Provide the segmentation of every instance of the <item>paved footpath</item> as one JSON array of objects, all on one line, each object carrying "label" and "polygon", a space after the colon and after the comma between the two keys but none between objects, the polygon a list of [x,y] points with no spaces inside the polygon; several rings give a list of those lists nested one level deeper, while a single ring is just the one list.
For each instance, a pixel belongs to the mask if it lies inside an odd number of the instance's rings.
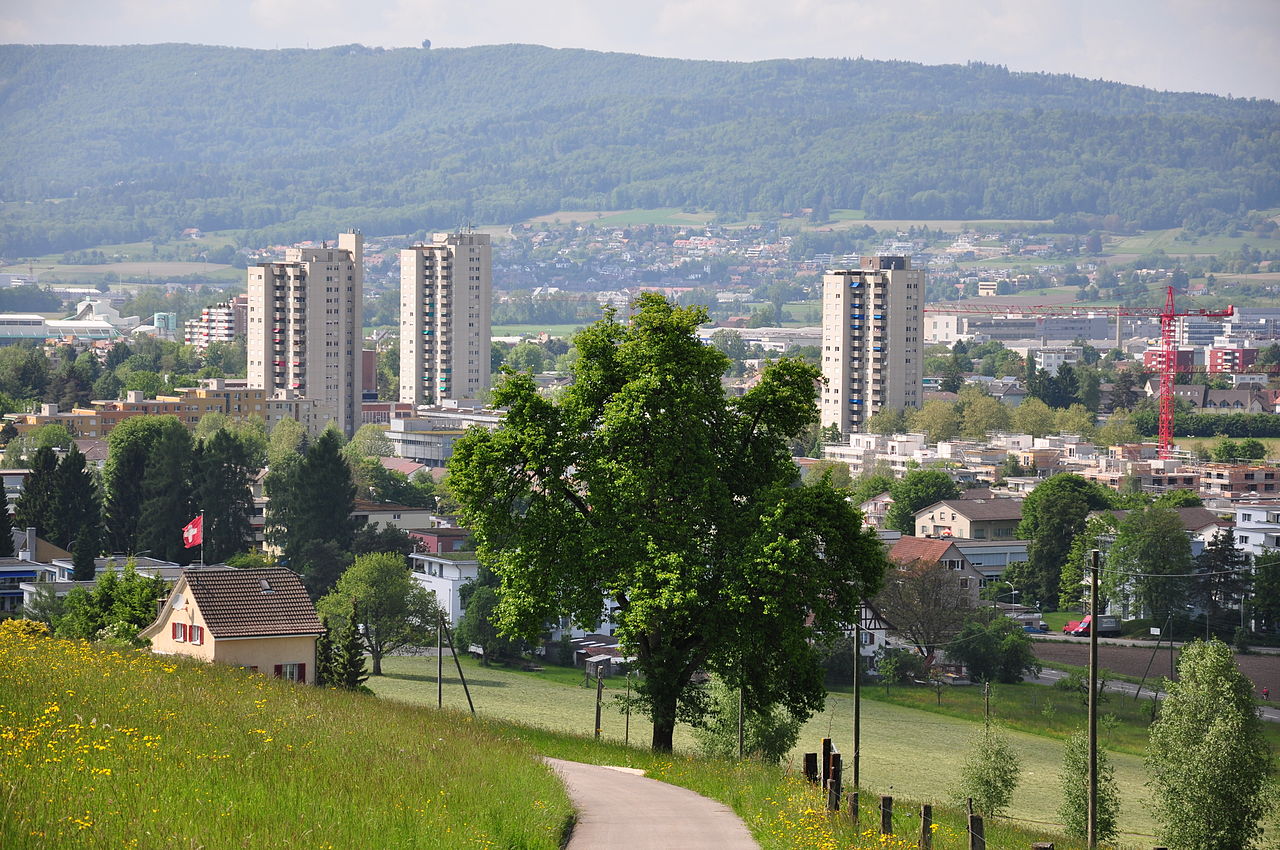
[{"label": "paved footpath", "polygon": [[644,777],[640,770],[592,765],[551,758],[546,758],[564,783],[578,816],[566,850],[758,850],[758,846],[741,820],[729,807],[686,789]]}]

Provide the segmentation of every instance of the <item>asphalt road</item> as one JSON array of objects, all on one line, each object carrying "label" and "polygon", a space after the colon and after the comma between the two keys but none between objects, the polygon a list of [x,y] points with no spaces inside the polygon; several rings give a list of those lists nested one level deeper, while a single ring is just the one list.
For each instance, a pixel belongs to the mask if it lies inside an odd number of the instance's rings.
[{"label": "asphalt road", "polygon": [[[1139,686],[1132,683],[1120,681],[1109,681],[1104,689],[1108,692],[1122,694],[1131,697],[1137,695],[1147,699],[1155,698],[1164,699],[1165,692],[1156,693],[1153,688],[1161,683],[1158,677],[1153,683],[1142,686],[1139,694]],[[1045,685],[1051,685],[1070,674],[1061,671],[1050,669],[1044,669],[1039,677],[1026,680]],[[1280,723],[1280,708],[1273,708],[1265,705],[1260,707],[1260,714],[1263,720]]]},{"label": "asphalt road", "polygon": [[546,760],[561,777],[578,816],[566,850],[673,850],[758,850],[758,846],[739,817],[729,807],[688,790],[644,777],[641,772],[633,769],[591,765],[551,758]]}]

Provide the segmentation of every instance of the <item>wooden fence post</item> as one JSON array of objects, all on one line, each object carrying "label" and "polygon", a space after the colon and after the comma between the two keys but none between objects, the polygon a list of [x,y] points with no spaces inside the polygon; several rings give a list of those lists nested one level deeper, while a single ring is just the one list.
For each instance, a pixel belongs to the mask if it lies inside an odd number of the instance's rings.
[{"label": "wooden fence post", "polygon": [[831,754],[830,775],[827,786],[827,810],[834,812],[839,811],[840,800],[842,789],[842,770],[841,755],[838,751]]},{"label": "wooden fence post", "polygon": [[979,815],[970,815],[968,819],[969,841],[968,846],[969,850],[986,850],[986,845],[983,818]]},{"label": "wooden fence post", "polygon": [[830,774],[830,760],[833,749],[831,738],[823,738],[821,744],[820,779],[821,785],[825,790]]},{"label": "wooden fence post", "polygon": [[921,808],[921,822],[919,842],[919,850],[931,850],[932,846],[932,837],[933,833],[932,824],[932,806],[929,804],[923,804]]},{"label": "wooden fence post", "polygon": [[812,752],[803,754],[803,772],[806,779],[812,783],[817,784],[819,779],[818,762],[818,753]]},{"label": "wooden fence post", "polygon": [[1053,842],[1036,842],[1031,845],[1031,850],[1055,850],[1055,846]]},{"label": "wooden fence post", "polygon": [[850,819],[856,830],[859,825],[860,814],[859,813],[859,793],[855,785],[853,790],[848,796],[848,808]]},{"label": "wooden fence post", "polygon": [[893,796],[881,796],[881,833],[885,835],[893,835],[893,830],[892,812],[893,806]]}]

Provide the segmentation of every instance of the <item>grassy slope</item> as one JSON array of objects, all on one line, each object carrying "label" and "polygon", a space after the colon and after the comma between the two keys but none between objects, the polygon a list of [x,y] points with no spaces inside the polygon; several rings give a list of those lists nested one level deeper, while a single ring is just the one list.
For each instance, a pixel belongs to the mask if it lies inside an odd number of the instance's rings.
[{"label": "grassy slope", "polygon": [[81,642],[17,639],[0,629],[0,844],[15,848],[231,847],[364,847],[376,835],[376,846],[388,848],[513,847],[557,849],[571,810],[562,786],[527,744],[499,740],[469,718],[413,710],[358,695],[292,685],[235,669],[169,659],[142,652],[100,650]]},{"label": "grassy slope", "polygon": [[[883,702],[868,689],[863,708],[863,784],[874,791],[924,800],[947,800],[975,724],[971,720]],[[594,688],[581,687],[581,673],[549,668],[546,674],[531,674],[496,668],[483,668],[466,659],[464,667],[478,711],[485,715],[513,720],[551,730],[587,734],[594,726]],[[1050,823],[1056,822],[1061,741],[1035,734],[1013,731],[1009,734],[1023,761],[1023,779],[1010,813],[1019,818]],[[435,704],[434,664],[423,658],[392,658],[383,662],[388,675],[371,683],[378,695],[408,702]],[[1151,833],[1154,825],[1141,803],[1148,798],[1140,757],[1127,753],[1114,753],[1112,758],[1127,801],[1121,826],[1129,832]],[[800,751],[816,749],[820,737],[831,735],[838,746],[847,749],[852,727],[852,701],[848,694],[835,693],[829,701],[827,711],[808,722],[793,761],[798,764]],[[626,721],[617,711],[605,708],[602,733],[607,740],[623,741]],[[455,673],[446,667],[445,706],[465,709],[466,702]],[[631,743],[647,743],[648,727],[640,716],[631,718]],[[606,707],[626,685],[622,679],[606,681]],[[676,748],[692,748],[693,738],[687,727],[680,726],[676,735]],[[948,692],[947,703],[961,697]]]}]

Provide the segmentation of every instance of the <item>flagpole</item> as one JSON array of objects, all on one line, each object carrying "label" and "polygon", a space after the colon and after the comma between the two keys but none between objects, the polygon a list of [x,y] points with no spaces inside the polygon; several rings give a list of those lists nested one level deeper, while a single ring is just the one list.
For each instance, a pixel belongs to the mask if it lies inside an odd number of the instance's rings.
[{"label": "flagpole", "polygon": [[204,519],[205,513],[202,508],[199,513],[200,519],[201,542],[200,545],[200,565],[201,567],[205,566],[204,559]]}]

